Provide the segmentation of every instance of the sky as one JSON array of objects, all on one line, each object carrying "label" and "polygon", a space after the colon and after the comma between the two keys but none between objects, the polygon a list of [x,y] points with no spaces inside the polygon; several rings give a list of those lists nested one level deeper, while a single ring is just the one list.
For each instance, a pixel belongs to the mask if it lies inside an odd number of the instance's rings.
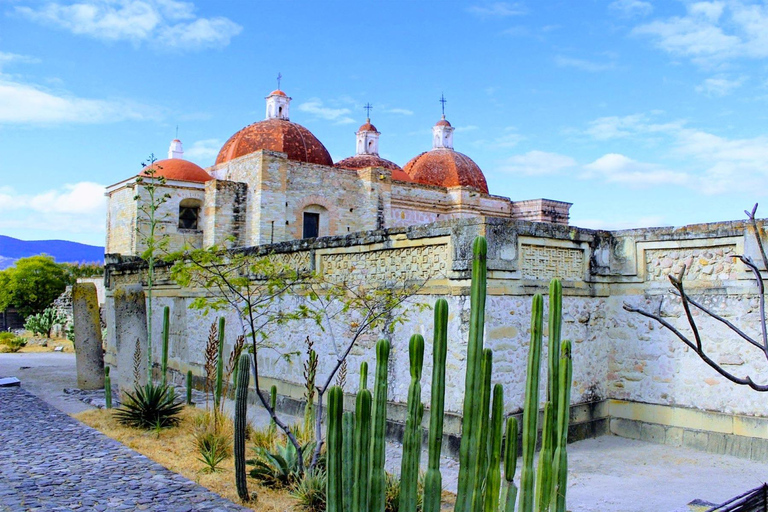
[{"label": "sky", "polygon": [[431,146],[431,128],[441,116],[440,96],[446,96],[445,115],[455,128],[454,148],[470,157],[483,169],[491,193],[517,200],[545,198],[571,202],[571,224],[600,230],[737,220],[768,195],[768,1],[656,2],[638,0],[526,1],[391,0],[387,2],[108,0],[41,1],[0,0],[0,234],[28,240],[57,238],[103,246],[105,237],[105,187],[136,174],[151,153],[164,159],[177,129],[188,159],[207,168],[226,140],[241,128],[264,118],[265,99],[282,74],[281,88],[291,97],[291,120],[305,126],[322,141],[335,161],[354,155],[356,130],[365,120],[364,104],[372,104],[371,119],[381,133],[380,155],[401,165]]}]

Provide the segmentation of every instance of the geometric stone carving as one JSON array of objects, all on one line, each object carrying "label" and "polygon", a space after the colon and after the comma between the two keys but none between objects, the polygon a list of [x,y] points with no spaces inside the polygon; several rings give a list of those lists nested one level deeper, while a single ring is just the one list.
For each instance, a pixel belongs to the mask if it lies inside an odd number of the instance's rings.
[{"label": "geometric stone carving", "polygon": [[446,244],[390,249],[359,253],[325,254],[321,256],[321,268],[324,276],[329,279],[350,279],[358,281],[376,282],[380,283],[389,282],[426,281],[432,278],[446,275],[448,256],[448,249]]},{"label": "geometric stone carving", "polygon": [[565,280],[582,280],[584,276],[584,251],[579,249],[521,244],[522,277],[526,279],[539,279],[548,280],[554,278]]}]

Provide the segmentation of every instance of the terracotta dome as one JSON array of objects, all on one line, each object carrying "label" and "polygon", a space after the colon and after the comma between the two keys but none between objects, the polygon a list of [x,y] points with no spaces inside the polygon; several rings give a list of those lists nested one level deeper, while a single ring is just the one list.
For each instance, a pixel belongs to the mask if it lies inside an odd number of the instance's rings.
[{"label": "terracotta dome", "polygon": [[395,163],[375,155],[364,154],[349,157],[338,162],[334,165],[337,167],[356,170],[371,167],[382,167],[391,170],[392,180],[412,182],[413,180]]},{"label": "terracotta dome", "polygon": [[[157,161],[151,166],[156,170],[155,177],[164,177],[168,180],[173,180],[203,183],[209,180],[214,179],[204,169],[190,161],[179,158],[172,158]],[[144,176],[148,166],[141,171],[140,176]]]},{"label": "terracotta dome", "polygon": [[367,120],[365,124],[361,125],[359,129],[358,128],[358,133],[364,131],[369,131],[379,133],[375,126],[370,123],[370,120]]},{"label": "terracotta dome", "polygon": [[451,127],[452,125],[447,120],[443,118],[434,125],[437,126],[444,126]]},{"label": "terracotta dome", "polygon": [[330,155],[322,143],[308,130],[301,125],[280,119],[268,119],[250,125],[234,134],[223,146],[218,155],[215,163],[218,165],[251,153],[261,150],[267,150],[286,153],[289,159],[309,163],[332,166],[333,162]]},{"label": "terracotta dome", "polygon": [[277,95],[280,96],[286,96],[286,94],[282,91],[278,89],[271,92],[269,96]]},{"label": "terracotta dome", "polygon": [[483,173],[474,161],[465,155],[450,149],[438,148],[421,154],[415,157],[406,164],[404,171],[417,183],[447,187],[462,186],[474,188],[484,193],[488,194],[488,187]]}]

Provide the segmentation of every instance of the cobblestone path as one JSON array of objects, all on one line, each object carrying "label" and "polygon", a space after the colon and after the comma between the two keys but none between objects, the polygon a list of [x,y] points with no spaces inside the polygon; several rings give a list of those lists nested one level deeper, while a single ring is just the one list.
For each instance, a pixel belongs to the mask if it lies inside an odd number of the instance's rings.
[{"label": "cobblestone path", "polygon": [[186,511],[243,511],[248,510],[167,469],[55,409],[21,388],[0,388],[0,512],[43,511],[82,511],[143,510],[177,512]]}]

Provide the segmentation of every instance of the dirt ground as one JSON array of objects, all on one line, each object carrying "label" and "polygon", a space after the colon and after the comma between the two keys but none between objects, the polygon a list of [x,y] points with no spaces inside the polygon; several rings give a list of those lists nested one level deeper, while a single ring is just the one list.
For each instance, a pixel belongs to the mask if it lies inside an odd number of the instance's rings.
[{"label": "dirt ground", "polygon": [[[695,499],[719,503],[768,481],[768,465],[728,456],[710,454],[689,449],[658,445],[611,436],[577,442],[569,446],[569,466],[568,509],[573,512],[637,512],[654,511],[675,512],[692,510],[686,505]],[[64,412],[72,414],[91,408],[62,392],[63,388],[76,388],[75,357],[72,353],[29,353],[0,354],[0,376],[16,376],[22,381],[22,386]],[[448,490],[455,485],[455,475],[443,474],[443,480]],[[453,472],[452,466],[446,472]]]}]

